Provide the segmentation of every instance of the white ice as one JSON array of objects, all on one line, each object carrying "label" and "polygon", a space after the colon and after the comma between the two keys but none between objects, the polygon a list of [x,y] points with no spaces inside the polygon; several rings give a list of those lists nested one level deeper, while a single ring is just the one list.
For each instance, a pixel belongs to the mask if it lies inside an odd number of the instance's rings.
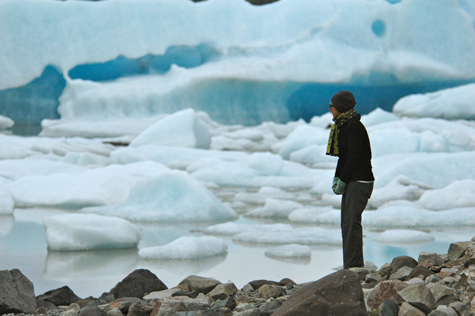
[{"label": "white ice", "polygon": [[92,214],[63,214],[46,217],[42,220],[46,230],[46,241],[49,250],[60,251],[72,251],[87,250],[132,248],[137,247],[141,238],[141,234],[138,228],[133,224],[123,219],[115,217],[109,217]]},{"label": "white ice", "polygon": [[11,119],[7,117],[0,115],[0,130],[2,130],[13,126],[14,125],[14,121]]},{"label": "white ice", "polygon": [[194,237],[186,236],[185,237],[181,237],[164,246],[158,246],[139,249],[139,257],[143,259],[166,260],[187,260],[218,256],[226,254],[228,248],[224,240],[211,236]]},{"label": "white ice", "polygon": [[289,245],[285,245],[270,249],[265,252],[265,256],[284,258],[310,258],[311,256],[311,252],[310,247],[302,245],[295,244],[291,244]]},{"label": "white ice", "polygon": [[231,222],[213,225],[208,227],[203,231],[207,234],[222,235],[236,235],[245,232],[260,232],[264,231],[269,232],[284,232],[293,230],[292,226],[287,224],[269,224],[265,225],[253,224],[240,224]]},{"label": "white ice", "polygon": [[292,201],[288,201],[270,198],[266,200],[264,207],[257,208],[251,211],[246,213],[246,216],[253,217],[263,217],[278,218],[280,217],[287,218],[291,212],[295,210],[303,207],[303,205],[299,203]]},{"label": "white ice", "polygon": [[341,232],[338,230],[333,230],[316,227],[311,228],[301,228],[290,231],[278,232],[244,232],[233,236],[232,240],[236,242],[267,244],[290,244],[313,245],[341,245]]},{"label": "white ice", "polygon": [[90,207],[82,209],[81,212],[121,217],[132,221],[153,222],[161,222],[222,221],[236,219],[237,215],[230,207],[223,204],[201,183],[189,176],[186,172],[180,171],[166,171],[149,181],[138,184],[132,188],[130,194],[127,199],[123,204],[98,207]]},{"label": "white ice", "polygon": [[435,237],[428,233],[422,231],[412,230],[392,229],[394,230],[387,230],[374,236],[372,240],[377,242],[396,246],[399,245],[405,245],[424,244],[429,243],[435,240]]}]

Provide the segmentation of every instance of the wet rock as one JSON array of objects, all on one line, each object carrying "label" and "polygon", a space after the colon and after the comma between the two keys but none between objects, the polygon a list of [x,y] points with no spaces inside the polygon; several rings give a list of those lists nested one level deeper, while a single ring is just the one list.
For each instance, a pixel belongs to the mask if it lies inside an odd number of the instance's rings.
[{"label": "wet rock", "polygon": [[308,315],[312,315],[316,316],[321,315],[340,315],[367,316],[363,293],[358,275],[352,272],[345,270],[341,270],[303,287],[291,294],[281,307],[274,312],[273,316]]},{"label": "wet rock", "polygon": [[408,303],[427,314],[436,308],[436,304],[435,299],[432,293],[428,287],[423,284],[414,284],[416,285],[411,285],[404,289],[398,292],[397,297],[397,301],[401,303],[405,302]]},{"label": "wet rock", "polygon": [[10,270],[0,270],[0,315],[11,313],[35,313],[37,308],[35,295],[34,291],[34,287],[30,280],[17,269]]},{"label": "wet rock", "polygon": [[148,270],[144,269],[137,269],[132,272],[114,287],[110,292],[116,298],[126,297],[130,297],[143,298],[147,294],[156,291],[166,290],[167,286],[152,273]]},{"label": "wet rock", "polygon": [[217,280],[211,278],[207,278],[193,275],[186,278],[179,283],[179,285],[186,285],[191,293],[191,291],[194,291],[200,293],[207,294],[212,290],[219,284],[221,284],[221,282]]}]

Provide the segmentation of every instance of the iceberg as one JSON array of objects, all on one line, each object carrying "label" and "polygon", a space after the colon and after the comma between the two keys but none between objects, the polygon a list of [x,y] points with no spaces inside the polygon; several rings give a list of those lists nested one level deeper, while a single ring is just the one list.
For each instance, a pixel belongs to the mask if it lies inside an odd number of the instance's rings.
[{"label": "iceberg", "polygon": [[112,249],[133,248],[137,247],[141,238],[141,234],[138,228],[133,224],[123,219],[115,217],[109,217],[92,214],[62,214],[46,217],[42,220],[46,230],[46,241],[49,250],[58,251],[72,251],[87,250]]},{"label": "iceberg", "polygon": [[296,244],[292,244],[288,245],[285,245],[267,250],[264,255],[271,257],[286,258],[307,258],[311,257],[311,252],[310,247]]},{"label": "iceberg", "polygon": [[97,3],[86,1],[70,1],[2,0],[0,4],[0,51],[0,114],[11,118],[18,124],[38,124],[44,119],[145,117],[172,113],[191,107],[198,111],[204,111],[220,123],[254,125],[267,121],[285,122],[302,118],[308,121],[314,116],[325,113],[329,98],[340,89],[354,90],[363,114],[379,107],[389,111],[399,98],[410,94],[430,92],[473,82],[475,78],[475,59],[474,10],[470,1],[356,1],[351,0],[301,1],[279,1],[263,6],[254,6],[243,0],[181,1],[108,1]]}]

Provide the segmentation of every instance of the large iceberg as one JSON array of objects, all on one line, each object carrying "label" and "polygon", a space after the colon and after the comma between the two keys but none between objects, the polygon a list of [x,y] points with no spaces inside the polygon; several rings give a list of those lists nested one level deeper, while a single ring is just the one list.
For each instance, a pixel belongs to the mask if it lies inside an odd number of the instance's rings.
[{"label": "large iceberg", "polygon": [[389,110],[400,97],[413,93],[423,93],[474,81],[475,77],[475,57],[474,6],[471,0],[356,1],[352,0],[300,1],[279,1],[263,6],[254,6],[243,0],[212,0],[195,3],[191,1],[103,1],[99,3],[84,1],[2,0],[0,7],[0,114],[11,118],[18,123],[38,124],[43,119],[139,117],[175,112],[189,107],[209,113],[212,118],[222,123],[239,123],[251,125],[266,121],[282,122],[303,118],[307,120],[326,111],[327,102],[331,95],[342,88],[353,90],[364,113],[378,107]]}]

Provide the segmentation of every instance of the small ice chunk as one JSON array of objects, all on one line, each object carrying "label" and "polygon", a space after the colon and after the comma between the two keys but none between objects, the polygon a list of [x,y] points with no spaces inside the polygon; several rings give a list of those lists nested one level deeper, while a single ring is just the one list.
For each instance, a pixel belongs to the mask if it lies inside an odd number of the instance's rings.
[{"label": "small ice chunk", "polygon": [[203,258],[217,256],[225,254],[228,248],[224,240],[211,236],[196,237],[186,236],[185,237],[181,237],[164,246],[160,246],[144,248],[139,250],[139,257],[143,259],[175,260],[186,260]]},{"label": "small ice chunk", "polygon": [[207,126],[197,115],[193,109],[187,109],[175,113],[155,123],[136,137],[130,144],[131,147],[136,147],[144,145],[178,146],[208,149],[210,146],[211,140],[211,136]]},{"label": "small ice chunk", "polygon": [[86,250],[113,249],[132,248],[136,247],[141,239],[141,234],[137,226],[123,219],[115,217],[109,217],[92,214],[62,214],[43,218],[43,224],[46,230],[45,235],[48,249],[56,251],[73,251]]},{"label": "small ice chunk", "polygon": [[271,244],[292,244],[315,245],[319,244],[334,245],[341,245],[341,232],[338,230],[330,230],[317,227],[313,228],[307,228],[297,229],[287,232],[246,232],[233,236],[233,241],[250,243]]},{"label": "small ice chunk", "polygon": [[471,179],[467,179],[465,180],[457,181],[442,189],[432,190],[424,192],[417,203],[427,209],[434,210],[444,210],[465,207],[475,207],[475,180]]},{"label": "small ice chunk", "polygon": [[260,232],[264,231],[273,232],[277,232],[292,231],[293,229],[291,225],[285,224],[271,224],[267,225],[247,224],[240,224],[232,222],[227,222],[229,223],[224,223],[211,226],[205,229],[205,233],[209,234],[230,235],[234,235],[245,232]]},{"label": "small ice chunk", "polygon": [[274,199],[268,198],[263,208],[258,208],[247,213],[246,212],[246,216],[255,217],[288,217],[291,212],[295,210],[303,207],[302,204],[292,201]]},{"label": "small ice chunk", "polygon": [[14,121],[11,119],[7,117],[1,116],[0,114],[0,130],[2,130],[13,126],[14,125]]},{"label": "small ice chunk", "polygon": [[396,229],[394,230],[387,230],[384,232],[377,235],[372,238],[373,241],[385,244],[401,245],[414,244],[423,244],[431,242],[435,240],[435,237],[427,233],[421,231],[411,230],[402,230]]},{"label": "small ice chunk", "polygon": [[4,215],[13,214],[14,205],[14,201],[10,192],[8,188],[5,183],[0,183],[0,215]]},{"label": "small ice chunk", "polygon": [[265,252],[266,257],[267,256],[273,257],[288,258],[307,258],[311,257],[311,251],[309,247],[307,246],[295,244],[291,244],[289,245],[285,245],[270,249]]}]

